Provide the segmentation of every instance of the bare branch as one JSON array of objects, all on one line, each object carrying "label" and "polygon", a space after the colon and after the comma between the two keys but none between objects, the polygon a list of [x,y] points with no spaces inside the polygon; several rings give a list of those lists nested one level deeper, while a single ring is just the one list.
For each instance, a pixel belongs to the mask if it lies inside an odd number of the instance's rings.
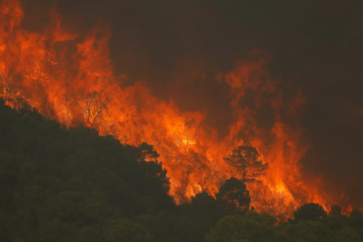
[{"label": "bare branch", "polygon": [[183,142],[182,138],[174,133],[172,134],[174,135],[172,135],[175,142],[178,147],[181,147],[182,146],[182,142]]},{"label": "bare branch", "polygon": [[111,100],[109,97],[104,95],[103,91],[100,92],[94,91],[90,93],[81,93],[78,97],[78,98],[74,100],[74,105],[78,107],[82,112],[85,118],[87,123],[92,127],[97,124],[102,117],[102,111],[106,109]]}]

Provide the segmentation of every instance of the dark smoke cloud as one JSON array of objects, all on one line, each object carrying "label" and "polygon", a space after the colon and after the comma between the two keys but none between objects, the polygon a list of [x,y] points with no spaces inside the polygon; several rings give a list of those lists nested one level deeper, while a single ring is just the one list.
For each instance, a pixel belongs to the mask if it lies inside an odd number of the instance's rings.
[{"label": "dark smoke cloud", "polygon": [[[307,103],[304,115],[304,124],[308,130],[306,134],[313,147],[302,162],[308,174],[323,174],[330,182],[329,191],[333,191],[337,188],[344,188],[355,207],[363,207],[363,197],[361,193],[363,189],[363,153],[361,147],[363,143],[363,33],[362,29],[363,19],[361,12],[363,5],[361,0],[308,0],[304,1],[288,0],[132,0],[29,0],[24,2],[27,15],[24,26],[31,30],[41,30],[48,21],[47,10],[55,5],[65,17],[64,27],[71,31],[84,32],[95,24],[98,18],[113,25],[113,36],[110,43],[116,74],[124,73],[129,77],[124,85],[131,85],[135,80],[146,79],[154,92],[159,98],[167,100],[171,97],[182,110],[206,110],[210,115],[210,123],[224,134],[231,119],[231,112],[229,108],[228,85],[215,79],[216,73],[225,73],[233,69],[236,61],[246,58],[250,51],[258,48],[266,50],[272,57],[270,64],[274,75],[292,87],[301,87],[307,98]],[[268,108],[265,114],[261,114],[262,119],[270,119]]]}]

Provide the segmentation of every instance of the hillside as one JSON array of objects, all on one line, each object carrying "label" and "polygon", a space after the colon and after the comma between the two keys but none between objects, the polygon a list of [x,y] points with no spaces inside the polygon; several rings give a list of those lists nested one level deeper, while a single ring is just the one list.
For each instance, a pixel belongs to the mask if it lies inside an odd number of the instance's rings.
[{"label": "hillside", "polygon": [[18,112],[0,103],[0,241],[9,242],[17,241],[32,242],[154,242],[204,241],[208,242],[257,241],[360,241],[363,234],[363,214],[358,211],[353,211],[350,217],[341,215],[338,206],[330,216],[318,205],[311,204],[305,205],[295,212],[295,219],[277,226],[277,219],[267,214],[259,214],[249,210],[250,198],[243,182],[233,178],[226,181],[215,198],[204,192],[192,198],[191,204],[176,205],[168,194],[169,182],[166,171],[158,160],[158,155],[151,146],[144,143],[137,147],[122,144],[111,136],[103,137],[98,135],[97,131],[86,128],[63,129],[56,121],[45,119],[34,110],[24,109]]}]

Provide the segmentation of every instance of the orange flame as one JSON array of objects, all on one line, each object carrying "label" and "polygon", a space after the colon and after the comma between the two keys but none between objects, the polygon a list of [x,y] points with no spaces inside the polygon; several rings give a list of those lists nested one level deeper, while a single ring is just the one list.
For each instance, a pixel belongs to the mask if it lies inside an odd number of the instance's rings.
[{"label": "orange flame", "polygon": [[[300,91],[287,105],[283,100],[282,91],[278,89],[279,82],[270,79],[267,66],[268,60],[267,55],[259,51],[252,53],[256,60],[240,64],[238,68],[222,77],[231,88],[231,106],[234,111],[234,121],[230,126],[230,133],[220,141],[218,137],[218,131],[204,125],[206,114],[199,112],[181,112],[173,102],[167,103],[159,100],[151,94],[151,90],[138,82],[129,88],[121,88],[120,78],[115,77],[109,55],[108,41],[111,36],[110,25],[100,24],[86,35],[83,41],[77,45],[77,53],[70,53],[71,40],[80,40],[79,35],[68,33],[61,29],[62,18],[55,11],[51,11],[52,20],[43,33],[33,33],[23,30],[20,25],[24,15],[18,0],[3,0],[0,6],[0,65],[1,87],[0,94],[8,105],[18,109],[24,100],[44,115],[58,121],[68,127],[85,126],[97,129],[101,135],[112,135],[124,143],[135,145],[145,142],[152,144],[158,153],[171,181],[171,192],[177,203],[184,202],[202,190],[214,195],[225,180],[232,176],[239,177],[238,171],[224,162],[223,158],[234,148],[240,145],[252,145],[258,150],[265,162],[269,163],[269,168],[261,184],[248,184],[252,199],[252,206],[258,211],[266,211],[282,219],[289,217],[297,206],[307,202],[315,202],[327,207],[328,205],[322,194],[308,185],[301,177],[298,162],[305,154],[310,147],[303,135],[304,130],[298,124],[296,118],[306,100]],[[272,110],[274,122],[268,127],[262,127],[256,117],[258,109],[266,106]],[[253,93],[254,105],[240,105],[247,92]],[[283,117],[284,110],[289,112]]]}]

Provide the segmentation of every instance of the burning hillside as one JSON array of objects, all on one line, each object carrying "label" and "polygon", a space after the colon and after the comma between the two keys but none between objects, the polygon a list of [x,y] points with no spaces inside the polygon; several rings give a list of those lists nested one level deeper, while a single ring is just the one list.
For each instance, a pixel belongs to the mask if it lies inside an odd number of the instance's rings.
[{"label": "burning hillside", "polygon": [[[137,145],[144,142],[151,144],[160,155],[160,160],[168,172],[171,182],[170,192],[178,203],[189,201],[190,197],[202,191],[215,194],[223,182],[232,176],[241,178],[241,173],[237,168],[224,160],[236,147],[243,146],[255,147],[260,155],[263,164],[268,164],[265,174],[259,178],[261,182],[249,182],[247,185],[252,197],[252,206],[258,211],[264,211],[281,218],[290,216],[296,207],[307,202],[315,202],[327,207],[331,202],[327,196],[319,191],[318,181],[306,181],[302,178],[298,161],[302,158],[310,147],[304,136],[304,130],[299,124],[298,116],[305,102],[305,98],[301,91],[297,91],[294,98],[287,101],[279,87],[280,81],[271,79],[268,66],[269,58],[262,50],[251,53],[252,58],[237,65],[234,71],[215,77],[230,86],[231,107],[233,111],[233,122],[229,127],[229,134],[222,138],[218,136],[218,131],[206,125],[207,112],[181,112],[173,102],[160,101],[153,95],[151,90],[140,82],[126,88],[122,88],[122,82],[127,76],[118,77],[114,75],[108,42],[111,37],[111,26],[100,23],[85,36],[69,33],[61,28],[63,18],[55,11],[51,11],[51,21],[42,33],[25,31],[21,26],[24,15],[18,0],[3,0],[0,6],[0,94],[7,104],[14,108],[20,108],[25,104],[35,108],[46,117],[57,120],[68,128],[83,126],[94,128],[102,135],[112,135],[125,144]],[[262,125],[258,115],[261,109],[269,109],[273,122],[268,125]],[[310,184],[315,183],[314,189]]]}]

